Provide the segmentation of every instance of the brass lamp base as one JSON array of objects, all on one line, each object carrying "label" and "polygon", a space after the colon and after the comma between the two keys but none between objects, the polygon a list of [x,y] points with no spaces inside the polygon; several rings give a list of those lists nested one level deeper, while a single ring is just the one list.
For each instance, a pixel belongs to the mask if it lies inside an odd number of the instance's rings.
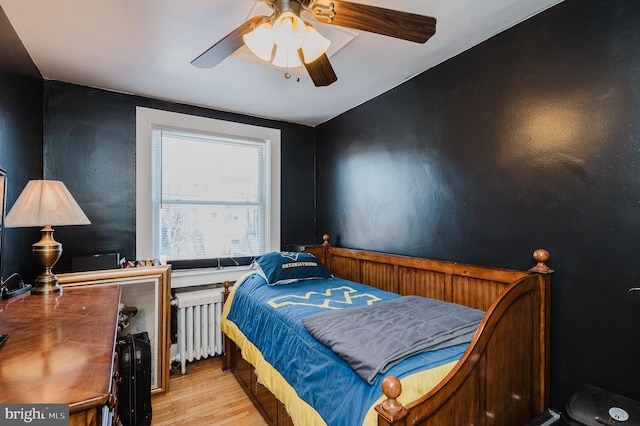
[{"label": "brass lamp base", "polygon": [[32,294],[43,295],[60,292],[62,289],[58,283],[58,278],[52,272],[52,268],[59,259],[62,253],[62,244],[54,240],[53,235],[54,230],[47,224],[45,227],[41,229],[42,236],[41,240],[32,246],[32,252],[34,256],[38,261],[45,268],[44,272],[37,277],[31,290]]},{"label": "brass lamp base", "polygon": [[31,290],[31,294],[44,295],[61,292],[62,289],[58,283],[57,278],[54,274],[46,275],[43,273],[37,277]]}]

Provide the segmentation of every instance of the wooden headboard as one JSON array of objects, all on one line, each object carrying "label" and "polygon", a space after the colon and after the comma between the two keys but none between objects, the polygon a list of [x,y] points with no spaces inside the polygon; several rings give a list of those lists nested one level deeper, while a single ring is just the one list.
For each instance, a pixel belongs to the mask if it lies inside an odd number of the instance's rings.
[{"label": "wooden headboard", "polygon": [[[511,283],[530,274],[524,271],[501,269],[405,256],[335,247],[329,244],[329,235],[323,235],[324,242],[321,246],[306,247],[305,251],[314,255],[337,277],[366,284],[371,286],[403,295],[416,295],[461,304],[486,311],[496,299]],[[542,270],[531,270],[531,272],[545,273],[553,272],[544,266],[549,254],[539,253],[533,254]],[[482,292],[478,292],[477,288],[482,288]]]}]

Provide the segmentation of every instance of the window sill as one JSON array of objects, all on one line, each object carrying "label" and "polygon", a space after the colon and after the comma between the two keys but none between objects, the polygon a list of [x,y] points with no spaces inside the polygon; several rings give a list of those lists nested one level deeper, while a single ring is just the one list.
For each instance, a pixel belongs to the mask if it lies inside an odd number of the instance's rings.
[{"label": "window sill", "polygon": [[244,266],[234,266],[219,268],[211,268],[189,269],[172,271],[171,276],[171,288],[180,288],[196,286],[222,283],[226,281],[237,281],[243,275],[252,270],[250,265]]}]

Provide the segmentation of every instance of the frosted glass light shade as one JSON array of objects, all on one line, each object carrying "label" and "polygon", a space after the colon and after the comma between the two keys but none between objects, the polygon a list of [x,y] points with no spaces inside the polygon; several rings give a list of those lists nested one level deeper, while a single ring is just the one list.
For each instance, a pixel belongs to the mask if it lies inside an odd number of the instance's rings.
[{"label": "frosted glass light shade", "polygon": [[38,227],[46,225],[56,226],[71,225],[83,225],[91,223],[62,181],[42,180],[30,180],[7,215],[5,221],[5,226],[10,228],[19,227]]},{"label": "frosted glass light shade", "polygon": [[303,65],[299,57],[297,50],[289,50],[282,48],[278,46],[272,62],[274,65],[283,68],[295,68]]},{"label": "frosted glass light shade", "polygon": [[245,43],[252,52],[261,59],[266,61],[270,61],[273,53],[274,41],[272,30],[273,26],[270,22],[265,22],[247,34],[243,35],[243,39]]},{"label": "frosted glass light shade", "polygon": [[274,41],[278,48],[281,48],[295,51],[302,46],[305,40],[307,31],[304,21],[293,13],[291,12],[284,12],[278,17],[274,23],[272,32]]},{"label": "frosted glass light shade", "polygon": [[305,23],[300,17],[291,12],[287,11],[278,16],[274,23],[264,22],[252,31],[243,36],[244,42],[255,55],[261,59],[267,61],[271,60],[274,65],[283,68],[295,68],[303,65],[298,50],[302,49],[305,64],[314,61],[327,51],[331,43],[309,24]]},{"label": "frosted glass light shade", "polygon": [[318,31],[314,29],[310,24],[305,27],[307,32],[305,41],[302,47],[304,55],[304,63],[310,63],[318,59],[321,55],[325,53],[331,44],[331,41],[322,36]]}]

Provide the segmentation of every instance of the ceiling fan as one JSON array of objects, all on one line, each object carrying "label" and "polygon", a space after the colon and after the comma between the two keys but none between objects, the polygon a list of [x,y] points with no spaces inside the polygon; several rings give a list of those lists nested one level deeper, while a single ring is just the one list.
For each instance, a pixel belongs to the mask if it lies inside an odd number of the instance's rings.
[{"label": "ceiling fan", "polygon": [[432,17],[339,0],[261,0],[273,9],[272,15],[253,17],[235,29],[195,59],[191,63],[200,68],[212,68],[246,44],[252,52],[265,61],[272,61],[275,65],[289,69],[304,65],[315,86],[327,86],[338,80],[325,52],[331,43],[321,35],[307,22],[300,18],[309,15],[319,22],[365,31],[418,43],[424,43],[435,33],[436,19]]}]

